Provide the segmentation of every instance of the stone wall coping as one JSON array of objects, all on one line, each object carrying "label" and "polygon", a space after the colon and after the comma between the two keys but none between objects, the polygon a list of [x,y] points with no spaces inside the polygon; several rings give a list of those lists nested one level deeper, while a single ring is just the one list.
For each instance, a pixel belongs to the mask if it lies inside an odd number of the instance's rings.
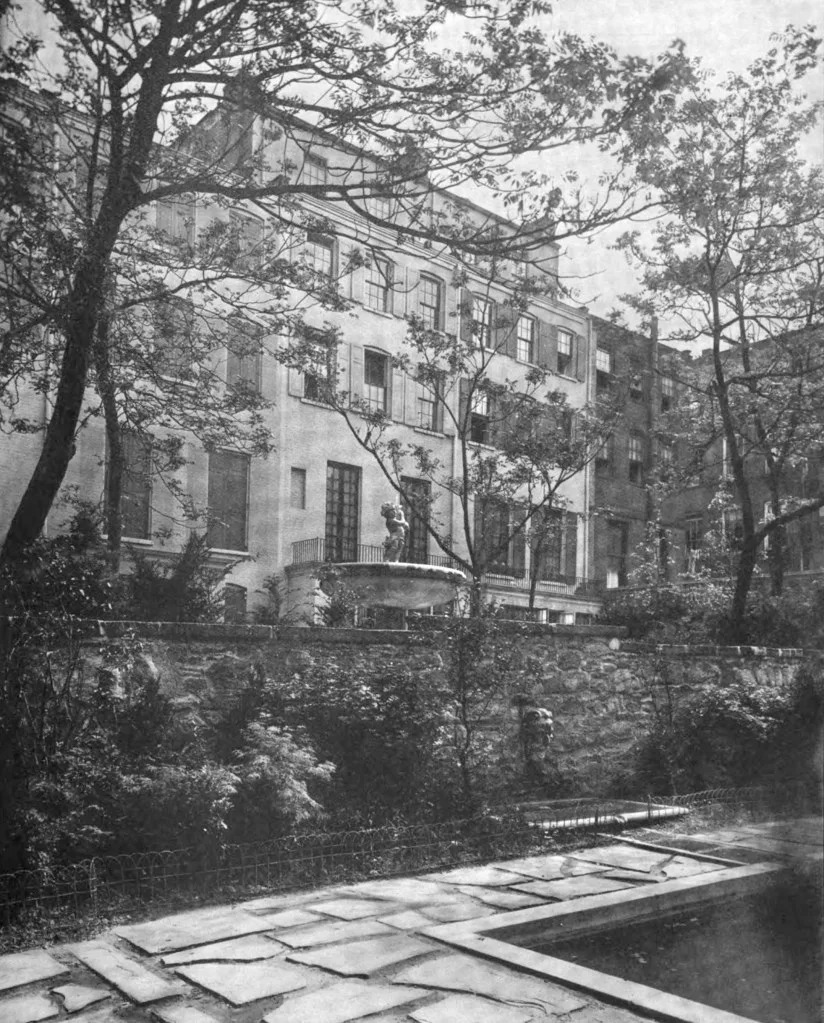
[{"label": "stone wall coping", "polygon": [[623,652],[664,654],[670,657],[715,657],[747,659],[759,658],[795,660],[803,658],[807,651],[803,648],[782,648],[772,647],[711,645],[697,644],[693,645],[655,644],[632,640],[623,640],[619,646]]}]

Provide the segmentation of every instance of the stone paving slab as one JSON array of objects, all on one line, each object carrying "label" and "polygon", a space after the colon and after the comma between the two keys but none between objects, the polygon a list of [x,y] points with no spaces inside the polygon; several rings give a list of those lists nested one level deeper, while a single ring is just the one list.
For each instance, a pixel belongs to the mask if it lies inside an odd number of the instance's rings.
[{"label": "stone paving slab", "polygon": [[130,958],[104,940],[95,940],[68,946],[72,954],[106,981],[127,997],[141,1005],[164,998],[181,994],[186,991],[185,985],[154,973],[141,963]]},{"label": "stone paving slab", "polygon": [[486,904],[495,908],[505,910],[514,910],[544,904],[545,900],[539,897],[527,895],[522,893],[505,890],[472,888],[460,889],[464,894],[468,894]]},{"label": "stone paving slab", "polygon": [[314,912],[346,920],[352,920],[381,915],[395,910],[399,910],[403,907],[389,904],[385,901],[372,899],[343,898],[336,900],[313,904],[312,908]]},{"label": "stone paving slab", "polygon": [[378,985],[346,980],[314,992],[288,999],[282,1005],[263,1017],[264,1023],[346,1023],[420,999],[425,994],[418,989],[396,985]]},{"label": "stone paving slab", "polygon": [[536,1018],[535,1011],[516,1008],[470,995],[458,995],[449,996],[435,1003],[419,1008],[410,1013],[410,1018],[418,1023],[527,1023]]},{"label": "stone paving slab", "polygon": [[432,902],[445,897],[445,890],[438,884],[427,879],[432,875],[427,875],[421,878],[405,878],[383,879],[357,883],[346,887],[345,893],[361,897],[373,897],[395,903],[418,904]]},{"label": "stone paving slab", "polygon": [[48,994],[38,992],[12,996],[0,1000],[0,1022],[5,1023],[33,1023],[56,1016],[60,1013],[60,1009],[56,1001],[50,998]]},{"label": "stone paving slab", "polygon": [[356,921],[339,921],[318,924],[314,926],[290,930],[276,935],[276,940],[296,949],[312,947],[337,942],[353,941],[363,938],[394,933],[390,927],[371,919]]},{"label": "stone paving slab", "polygon": [[[505,865],[508,870],[534,878],[544,880],[551,880],[563,877],[597,872],[603,870],[603,866],[583,861],[570,856],[551,854],[541,854],[510,861]],[[495,866],[503,867],[504,863],[499,863]]]},{"label": "stone paving slab", "polygon": [[151,1011],[153,1016],[164,1023],[218,1023],[218,1018],[205,1012],[197,1006],[189,1002],[180,1002],[158,1007],[154,1007]]},{"label": "stone paving slab", "polygon": [[97,1007],[68,1017],[69,1023],[124,1023],[124,1018],[119,1012],[118,1007],[113,1006]]},{"label": "stone paving slab", "polygon": [[305,987],[307,982],[302,972],[292,966],[265,961],[257,963],[209,963],[178,967],[176,972],[200,987],[222,998],[236,1007]]},{"label": "stone paving slab", "polygon": [[467,903],[462,905],[446,905],[421,907],[421,912],[432,920],[442,923],[452,923],[492,915],[495,911],[492,907],[488,906]]},{"label": "stone paving slab", "polygon": [[684,856],[675,856],[664,866],[663,871],[667,879],[693,876],[699,874],[712,872],[723,869],[723,865],[707,861],[703,861]]},{"label": "stone paving slab", "polygon": [[671,857],[671,854],[658,852],[630,845],[617,845],[613,846],[605,846],[576,852],[576,858],[613,867],[619,867],[647,873],[660,871]]},{"label": "stone paving slab", "polygon": [[68,972],[67,968],[46,952],[42,950],[28,951],[8,954],[0,956],[0,991],[5,991],[31,983],[56,977]]},{"label": "stone paving slab", "polygon": [[109,989],[93,987],[83,984],[71,983],[51,990],[53,994],[60,996],[64,1009],[71,1014],[98,1002],[110,998],[112,993]]},{"label": "stone paving slab", "polygon": [[326,946],[308,951],[291,953],[286,957],[289,961],[317,967],[345,976],[360,976],[367,977],[389,966],[436,951],[436,947],[417,938],[403,934],[393,934],[389,936],[342,945]]},{"label": "stone paving slab", "polygon": [[491,887],[503,887],[521,880],[520,876],[510,870],[505,870],[496,866],[477,866],[460,868],[427,876],[438,881],[456,885],[475,885]]},{"label": "stone paving slab", "polygon": [[420,985],[428,988],[480,995],[516,1008],[530,1007],[557,1014],[571,1012],[587,1004],[585,1000],[554,984],[503,968],[469,955],[449,954],[436,959],[408,966],[394,976],[396,983]]},{"label": "stone paving slab", "polygon": [[400,930],[412,931],[431,926],[432,921],[421,913],[414,909],[410,909],[379,918],[379,922]]},{"label": "stone paving slab", "polygon": [[225,961],[248,962],[272,958],[283,954],[283,946],[261,935],[249,935],[164,955],[161,960],[163,966],[173,966],[212,961]]},{"label": "stone paving slab", "polygon": [[562,900],[615,891],[633,886],[629,882],[608,879],[600,876],[584,875],[584,876],[564,878],[556,881],[534,881],[516,886],[517,890],[527,893]]},{"label": "stone paving slab", "polygon": [[157,954],[215,942],[226,939],[269,930],[272,926],[272,921],[236,908],[223,906],[173,915],[153,921],[115,928],[114,933],[149,954]]},{"label": "stone paving slab", "polygon": [[268,914],[264,913],[258,914],[266,924],[266,929],[285,929],[320,922],[321,917],[312,912],[301,909],[291,909]]}]

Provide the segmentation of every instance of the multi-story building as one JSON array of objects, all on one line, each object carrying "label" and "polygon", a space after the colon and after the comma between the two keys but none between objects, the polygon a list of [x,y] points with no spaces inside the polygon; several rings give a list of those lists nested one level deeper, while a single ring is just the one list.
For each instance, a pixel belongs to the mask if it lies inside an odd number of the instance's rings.
[{"label": "multi-story building", "polygon": [[[516,282],[513,268],[493,272],[482,260],[464,262],[405,228],[408,209],[393,212],[391,197],[368,200],[380,223],[351,207],[323,200],[323,187],[337,176],[376,176],[380,167],[365,154],[343,149],[333,141],[292,123],[289,133],[273,131],[262,116],[243,118],[244,146],[321,192],[291,201],[296,214],[285,244],[290,257],[338,286],[344,302],[307,311],[306,322],[337,328],[340,339],[332,358],[326,353],[299,368],[277,358],[290,337],[267,334],[260,351],[249,354],[230,344],[208,356],[217,384],[243,380],[260,390],[274,449],[262,459],[228,447],[209,450],[187,434],[171,488],[161,486],[148,470],[147,442],[124,435],[127,468],[122,505],[125,549],[141,549],[158,558],[181,547],[192,529],[206,530],[215,563],[223,566],[235,602],[252,607],[264,599],[268,579],[280,577],[285,611],[311,618],[318,566],[327,561],[379,560],[385,531],[380,505],[397,498],[380,467],[357,439],[358,411],[340,412],[328,399],[329,387],[386,414],[389,433],[401,443],[421,445],[457,478],[463,450],[495,449],[490,410],[482,396],[473,403],[467,434],[460,436],[453,423],[460,418],[461,388],[440,395],[421,383],[398,362],[411,319],[435,333],[470,339],[484,355],[485,375],[494,382],[522,381],[525,389],[536,364],[549,372],[552,389],[563,391],[572,411],[593,397],[595,353],[588,312],[554,298],[552,287],[537,289],[528,306],[503,316]],[[529,535],[522,531],[486,568],[483,581],[487,597],[549,621],[587,620],[599,607],[589,583],[593,555],[587,511],[591,500],[591,468],[585,467],[559,489],[556,537],[531,588]],[[173,200],[159,201],[147,220],[159,232],[191,242],[220,217],[240,222],[244,258],[253,259],[271,231],[264,212],[241,205],[236,209]],[[62,490],[102,503],[107,467],[105,432],[101,418],[92,416],[81,431]],[[39,448],[36,432],[6,438],[0,456],[0,524],[9,522]],[[447,212],[506,235],[513,227],[477,206],[426,187],[418,216],[435,221]],[[437,498],[440,525],[462,554],[461,524],[473,511],[462,506],[456,488],[444,488]],[[411,513],[410,561],[442,563],[447,559],[416,515]],[[550,241],[532,250],[530,268],[550,282],[557,273],[558,250]],[[475,508],[475,531],[506,533],[511,508],[481,520]],[[45,423],[49,402],[33,391],[22,398],[28,419]],[[203,119],[197,136],[206,142],[227,128],[219,110]],[[411,472],[404,482],[407,493],[426,490],[430,483]],[[56,507],[49,528],[59,528],[65,512]],[[356,248],[370,255],[366,261],[350,258]],[[190,518],[181,515],[180,496],[185,496]]]}]

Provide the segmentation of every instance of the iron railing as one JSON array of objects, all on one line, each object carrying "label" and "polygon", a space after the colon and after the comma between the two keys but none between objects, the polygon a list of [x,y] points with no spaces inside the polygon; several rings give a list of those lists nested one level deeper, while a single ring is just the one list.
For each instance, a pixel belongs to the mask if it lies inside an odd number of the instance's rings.
[{"label": "iron railing", "polygon": [[[292,552],[291,561],[292,565],[352,562],[380,563],[384,561],[384,546],[346,543],[335,551],[322,536],[292,543]],[[458,568],[457,562],[444,555],[429,555],[424,563],[430,566],[437,567]]]}]

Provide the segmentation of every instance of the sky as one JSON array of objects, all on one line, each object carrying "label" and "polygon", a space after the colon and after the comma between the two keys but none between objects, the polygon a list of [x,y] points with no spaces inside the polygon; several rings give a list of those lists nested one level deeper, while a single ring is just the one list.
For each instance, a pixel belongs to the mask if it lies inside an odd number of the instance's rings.
[{"label": "sky", "polygon": [[[813,24],[824,37],[824,4],[817,0],[558,0],[553,15],[544,19],[544,31],[565,30],[599,39],[613,46],[622,55],[655,56],[677,38],[685,42],[687,55],[701,58],[704,65],[722,76],[728,72],[740,72],[770,48],[770,36],[790,25]],[[615,230],[599,234],[591,243],[577,242],[569,245],[562,266],[567,274],[573,274],[579,301],[601,316],[621,306],[616,296],[634,288],[635,276],[622,254],[610,250],[610,245],[621,231]],[[810,162],[824,163],[824,130],[809,140],[803,156]],[[824,99],[824,73],[809,77],[804,84],[810,98]]]}]

